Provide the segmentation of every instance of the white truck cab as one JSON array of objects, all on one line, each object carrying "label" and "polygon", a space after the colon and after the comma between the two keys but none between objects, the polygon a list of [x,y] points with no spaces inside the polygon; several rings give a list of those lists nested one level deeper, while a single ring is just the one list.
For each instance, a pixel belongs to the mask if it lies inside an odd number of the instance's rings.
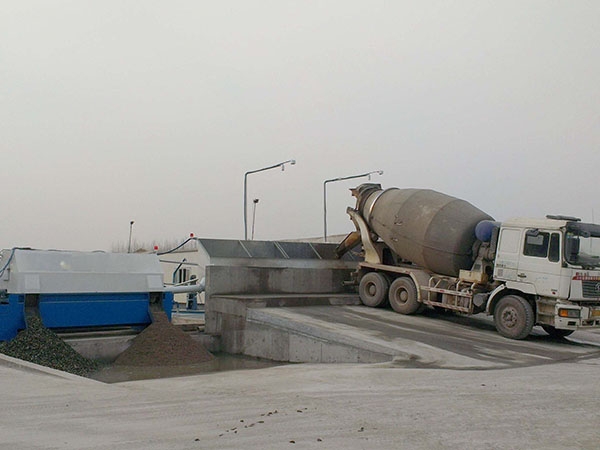
[{"label": "white truck cab", "polygon": [[[502,223],[499,233],[493,272],[493,281],[503,283],[490,294],[486,309],[489,314],[500,315],[496,310],[502,297],[506,296],[508,290],[530,302],[535,314],[535,324],[541,325],[550,334],[564,336],[579,328],[600,326],[600,225],[581,223],[578,219],[561,216],[547,216],[547,219],[513,219]],[[505,318],[509,320],[511,315],[507,313]]]}]

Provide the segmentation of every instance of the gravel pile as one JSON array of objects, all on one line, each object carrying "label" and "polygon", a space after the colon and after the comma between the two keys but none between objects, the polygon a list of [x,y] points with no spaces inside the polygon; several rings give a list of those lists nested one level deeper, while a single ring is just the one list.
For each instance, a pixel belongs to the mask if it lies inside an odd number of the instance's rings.
[{"label": "gravel pile", "polygon": [[30,316],[27,320],[28,328],[22,331],[11,341],[0,343],[0,353],[23,360],[78,375],[85,376],[98,368],[98,363],[82,356],[50,330],[44,327],[40,318]]},{"label": "gravel pile", "polygon": [[153,323],[149,326],[136,337],[129,348],[119,355],[113,365],[132,366],[174,366],[196,364],[212,360],[213,356],[203,345],[193,339],[179,328],[171,324],[164,312],[155,312]]}]

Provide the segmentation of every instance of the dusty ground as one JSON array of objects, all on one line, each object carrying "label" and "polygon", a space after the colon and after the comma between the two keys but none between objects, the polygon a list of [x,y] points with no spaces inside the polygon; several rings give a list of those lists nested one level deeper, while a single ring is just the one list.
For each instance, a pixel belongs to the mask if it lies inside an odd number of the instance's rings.
[{"label": "dusty ground", "polygon": [[65,378],[13,365],[5,360],[0,361],[0,395],[2,399],[0,414],[0,448],[13,449],[248,449],[315,448],[374,449],[598,449],[600,440],[600,382],[600,358],[587,356],[568,362],[498,370],[396,369],[389,365],[296,365],[254,370],[224,372],[177,378],[140,381],[109,385],[73,376]]},{"label": "dusty ground", "polygon": [[[415,355],[419,364],[407,365],[403,359],[383,364],[294,365],[207,373],[201,375],[107,384],[21,363],[0,356],[0,449],[196,449],[279,449],[284,448],[367,449],[600,449],[600,332],[578,332],[566,340],[551,339],[538,329],[526,341],[511,341],[498,336],[488,318],[464,318],[452,316],[405,317],[375,310],[367,312],[350,307],[335,310],[335,331],[347,340],[351,338],[396,347]],[[331,328],[333,319],[321,308],[307,309],[302,317],[282,307],[276,314],[315,325],[321,322]]]}]

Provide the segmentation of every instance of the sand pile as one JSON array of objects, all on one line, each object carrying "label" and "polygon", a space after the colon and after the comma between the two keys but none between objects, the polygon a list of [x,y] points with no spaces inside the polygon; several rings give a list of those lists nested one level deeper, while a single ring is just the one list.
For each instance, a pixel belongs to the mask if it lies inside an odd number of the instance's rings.
[{"label": "sand pile", "polygon": [[154,322],[134,339],[131,346],[116,358],[114,365],[139,366],[172,366],[196,364],[212,360],[213,356],[203,345],[195,341],[187,334],[177,327],[171,324],[164,312],[153,313]]},{"label": "sand pile", "polygon": [[74,350],[52,331],[44,327],[41,318],[32,316],[27,319],[27,329],[20,331],[14,339],[8,342],[0,343],[0,352],[16,358],[63,371],[84,376],[98,368],[98,363],[82,356]]}]

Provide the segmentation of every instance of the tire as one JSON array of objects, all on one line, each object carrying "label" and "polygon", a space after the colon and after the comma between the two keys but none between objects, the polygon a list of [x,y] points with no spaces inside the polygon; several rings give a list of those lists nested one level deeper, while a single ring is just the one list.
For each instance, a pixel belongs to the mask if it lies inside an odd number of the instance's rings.
[{"label": "tire", "polygon": [[422,305],[417,298],[417,290],[415,285],[411,279],[407,277],[399,277],[392,282],[389,291],[389,301],[393,310],[401,314],[409,315],[417,313]]},{"label": "tire", "polygon": [[499,300],[494,311],[494,321],[497,331],[503,336],[512,339],[518,340],[526,338],[530,333],[534,324],[534,314],[533,309],[529,303],[522,297],[515,295],[507,295]]},{"label": "tire", "polygon": [[573,330],[569,330],[557,329],[553,326],[549,325],[541,325],[544,331],[552,337],[557,338],[562,338],[570,335],[575,331]]},{"label": "tire", "polygon": [[362,277],[359,284],[359,296],[363,304],[370,307],[378,307],[383,305],[386,303],[389,286],[389,280],[384,274],[377,272],[369,272]]}]

